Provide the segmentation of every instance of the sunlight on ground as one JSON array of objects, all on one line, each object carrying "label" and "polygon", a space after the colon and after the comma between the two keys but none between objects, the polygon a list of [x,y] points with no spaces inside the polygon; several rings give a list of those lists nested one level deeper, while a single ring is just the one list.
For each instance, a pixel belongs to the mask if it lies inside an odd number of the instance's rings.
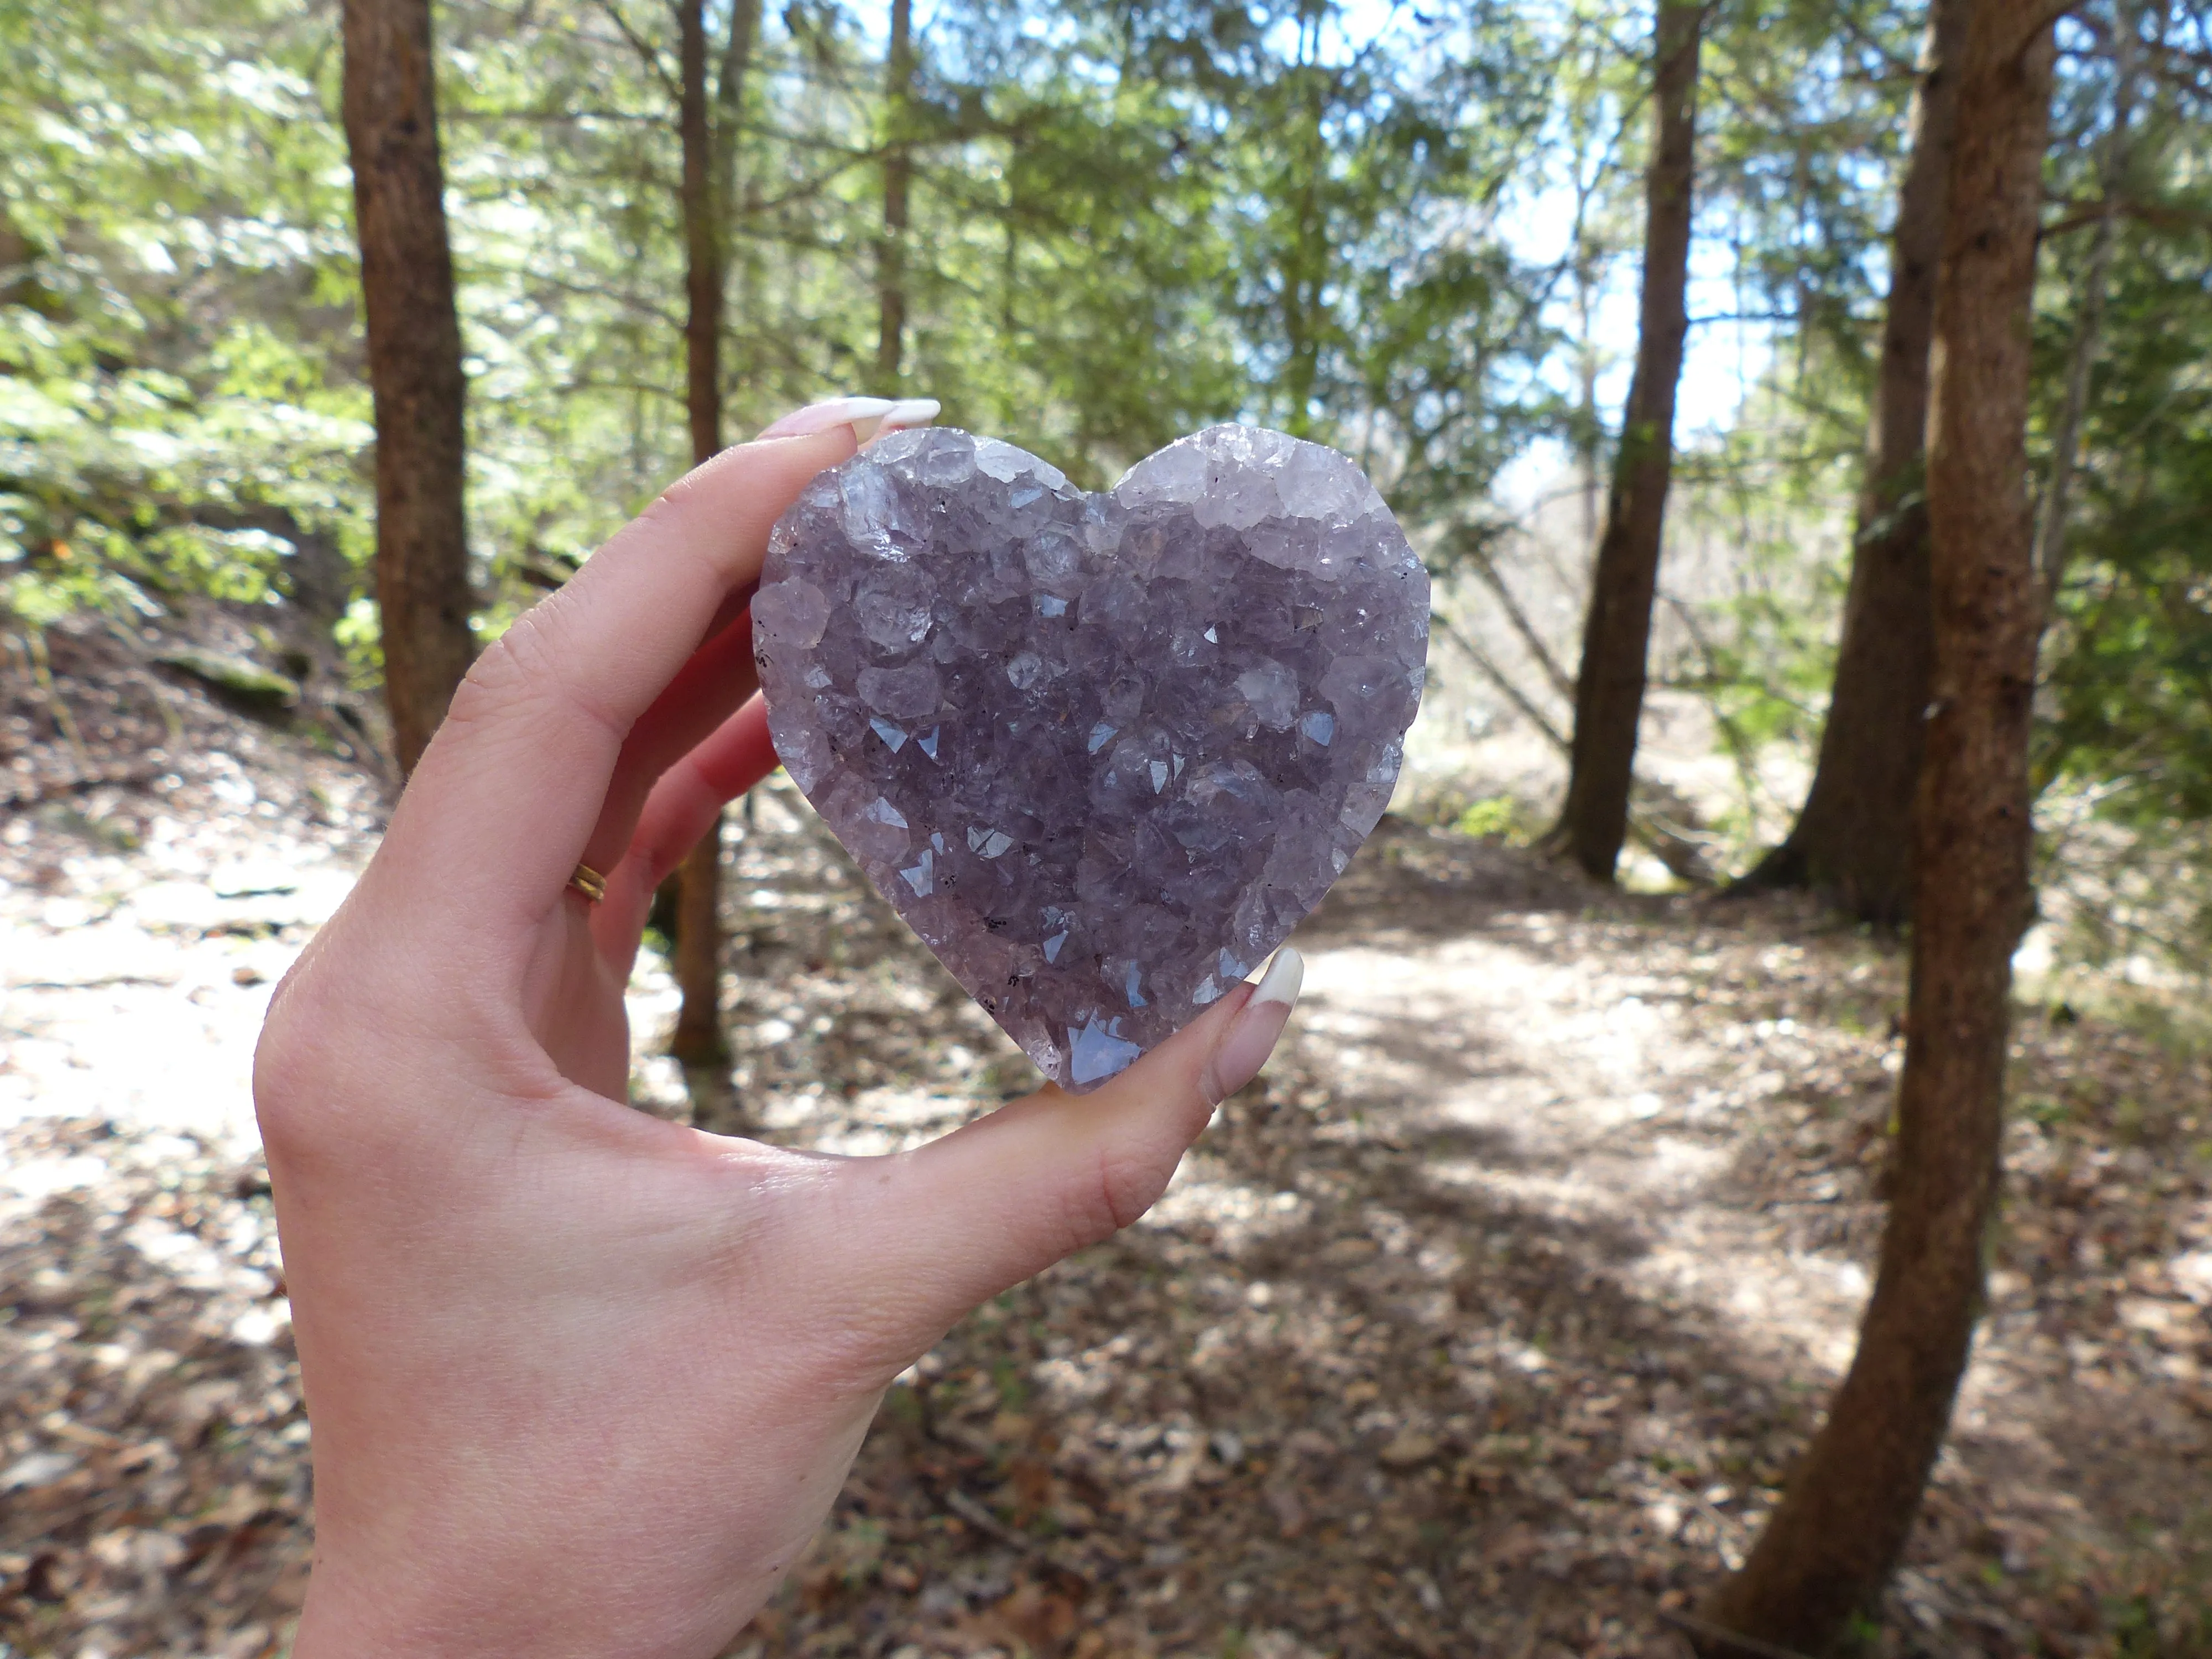
[{"label": "sunlight on ground", "polygon": [[[1849,1359],[1877,1226],[1903,963],[1852,934],[1820,935],[1785,908],[1712,918],[1678,901],[1604,900],[1520,854],[1392,823],[1304,931],[1308,994],[1264,1081],[1229,1103],[1142,1224],[981,1310],[901,1381],[927,1431],[915,1438],[895,1395],[833,1522],[758,1632],[804,1632],[895,1604],[915,1631],[978,1629],[976,1607],[1022,1608],[1024,1553],[1047,1550],[1112,1593],[1115,1630],[1237,1629],[1248,1651],[1309,1659],[1341,1609],[1503,1641],[1577,1630],[1578,1652],[1639,1652],[1630,1630],[1747,1548],[1819,1401]],[[130,1480],[188,1481],[209,1514],[283,1516],[228,1592],[280,1628],[305,1563],[305,1438],[247,1091],[252,1043],[272,986],[348,890],[374,837],[366,811],[292,833],[253,800],[187,829],[157,820],[140,856],[71,851],[38,881],[0,888],[9,1046],[0,1072],[0,1248],[18,1251],[33,1310],[8,1362],[34,1380],[66,1360],[83,1401],[176,1396],[180,1437],[219,1417],[229,1438],[179,1439]],[[2187,1164],[2132,1143],[2162,1121],[2126,1103],[2178,1098],[2155,1047],[2081,1025],[2028,1025],[2022,1044],[2106,1044],[2143,1079],[2113,1083],[2025,1061],[2008,1152],[2016,1188],[1978,1354],[1897,1601],[1917,1629],[2007,1631],[2030,1573],[2062,1587],[2113,1556],[2115,1527],[2179,1527],[2203,1452],[2212,1231]],[[779,786],[732,829],[730,1024],[741,1110],[779,1144],[859,1155],[911,1147],[1033,1084],[1033,1076]],[[658,1052],[678,1000],[663,963],[646,952],[629,992],[638,1103],[679,1121],[692,1110],[681,1071]],[[3,1474],[44,1503],[94,1502],[88,1425],[83,1446],[28,1428],[9,1438]],[[882,1515],[917,1516],[904,1547],[933,1578],[887,1556]],[[2114,1127],[2085,1140],[2074,1126],[2109,1096]],[[214,1377],[174,1362],[191,1343],[222,1360]]]}]

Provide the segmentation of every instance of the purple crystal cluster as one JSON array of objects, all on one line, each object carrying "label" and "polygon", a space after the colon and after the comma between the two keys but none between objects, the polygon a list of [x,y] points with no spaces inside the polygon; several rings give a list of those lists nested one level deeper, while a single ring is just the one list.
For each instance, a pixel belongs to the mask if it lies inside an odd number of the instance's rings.
[{"label": "purple crystal cluster", "polygon": [[1155,453],[1104,495],[1081,492],[1048,464],[1005,443],[943,428],[897,433],[814,480],[776,526],[751,614],[771,732],[784,765],[879,890],[959,981],[1050,1078],[1078,1092],[1098,1085],[1192,1018],[1251,971],[1322,897],[1387,806],[1424,679],[1429,580],[1391,514],[1361,471],[1334,450],[1263,429],[1222,425]]}]

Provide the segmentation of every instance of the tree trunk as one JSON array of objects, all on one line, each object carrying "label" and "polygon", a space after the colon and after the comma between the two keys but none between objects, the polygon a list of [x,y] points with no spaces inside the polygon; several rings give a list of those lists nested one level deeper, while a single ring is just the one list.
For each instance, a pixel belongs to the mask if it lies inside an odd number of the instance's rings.
[{"label": "tree trunk", "polygon": [[[721,194],[709,101],[704,0],[681,0],[678,5],[681,172],[680,204],[686,242],[686,400],[694,465],[704,462],[721,449],[720,345],[724,260],[717,198]],[[718,1066],[729,1058],[720,1016],[721,820],[719,815],[680,866],[672,969],[683,999],[670,1045],[672,1054],[690,1070]]]},{"label": "tree trunk", "polygon": [[2029,913],[2030,719],[2042,609],[2033,563],[2025,444],[2041,161],[2047,139],[2054,52],[2050,11],[2037,23],[2005,0],[1973,0],[1960,54],[1956,140],[1936,298],[1928,471],[1933,574],[1934,690],[1914,823],[1915,894],[1907,1050],[1899,1092],[1893,1188],[1877,1275],[1853,1363],[1788,1491],[1741,1572],[1722,1586],[1707,1612],[1712,1623],[1753,1639],[1812,1654],[1829,1648],[1856,1617],[1872,1612],[1906,1540],[1946,1428],[1984,1295],[1983,1256],[1997,1186],[2012,953]]},{"label": "tree trunk", "polygon": [[1594,558],[1601,532],[1601,474],[1604,434],[1596,398],[1600,359],[1595,323],[1601,265],[1589,222],[1601,170],[1586,167],[1583,141],[1577,139],[1571,163],[1577,198],[1571,246],[1573,257],[1577,328],[1576,368],[1579,394],[1571,434],[1577,466],[1581,513],[1580,553]]},{"label": "tree trunk", "polygon": [[442,190],[429,0],[343,0],[343,113],[353,178],[376,441],[376,582],[386,696],[400,770],[410,774],[473,659],[464,508],[464,377]]},{"label": "tree trunk", "polygon": [[2080,315],[2070,353],[2060,422],[2053,438],[2051,476],[2038,526],[2035,562],[2048,599],[2055,602],[2063,576],[2072,483],[2099,343],[2122,193],[2124,188],[2129,131],[2136,93],[2136,59],[2140,45],[2140,19],[2134,5],[2123,5],[2115,21],[2115,77],[2112,118],[2100,167],[2102,199],[2087,264],[2082,275]]},{"label": "tree trunk", "polygon": [[[739,185],[738,166],[750,61],[760,26],[763,0],[734,0],[716,80],[713,114],[713,210],[716,240],[718,283],[715,295],[718,321],[726,314],[728,283],[734,246],[744,228],[745,216]],[[742,383],[747,366],[741,362],[734,366],[733,379]]]},{"label": "tree trunk", "polygon": [[723,936],[719,908],[720,890],[721,821],[719,816],[679,866],[672,968],[682,998],[668,1052],[688,1070],[719,1067],[731,1058],[720,1012],[720,971]]},{"label": "tree trunk", "polygon": [[1593,877],[1610,882],[1626,831],[1639,720],[1646,683],[1646,657],[1672,458],[1674,407],[1686,337],[1687,261],[1692,226],[1696,94],[1704,9],[1700,4],[1661,0],[1655,34],[1653,149],[1646,174],[1647,222],[1638,355],[1609,489],[1606,528],[1598,547],[1577,682],[1571,775],[1560,821],[1551,839]]},{"label": "tree trunk", "polygon": [[886,65],[887,145],[884,163],[883,229],[878,246],[879,328],[877,391],[895,397],[902,378],[908,295],[905,258],[912,161],[908,143],[909,106],[915,65],[911,39],[911,0],[892,0]]},{"label": "tree trunk", "polygon": [[709,459],[722,448],[720,363],[723,257],[717,212],[718,178],[710,99],[703,0],[682,0],[678,7],[680,90],[679,127],[681,161],[680,205],[686,243],[686,403],[694,465]]},{"label": "tree trunk", "polygon": [[1911,812],[1921,759],[1932,657],[1928,531],[1923,463],[1936,273],[1942,250],[1966,0],[1932,0],[1892,245],[1891,276],[1879,374],[1858,499],[1852,563],[1832,696],[1814,779],[1796,825],[1747,879],[1747,886],[1809,887],[1845,912],[1886,927],[1903,922],[1911,900]]}]

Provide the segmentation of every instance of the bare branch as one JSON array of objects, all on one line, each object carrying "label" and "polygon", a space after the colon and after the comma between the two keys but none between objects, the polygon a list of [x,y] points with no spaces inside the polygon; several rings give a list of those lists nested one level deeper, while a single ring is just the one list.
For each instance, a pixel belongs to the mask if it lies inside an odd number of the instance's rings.
[{"label": "bare branch", "polygon": [[1480,577],[1498,599],[1508,622],[1543,672],[1555,693],[1571,703],[1574,696],[1573,680],[1559,662],[1485,549],[1470,536],[1463,547]]},{"label": "bare branch", "polygon": [[637,55],[643,67],[653,76],[672,102],[681,102],[681,88],[662,63],[657,49],[635,33],[620,9],[618,0],[600,0],[601,9]]},{"label": "bare branch", "polygon": [[1453,643],[1554,749],[1564,757],[1571,751],[1568,738],[1550,720],[1489,657],[1476,642],[1462,631],[1441,611],[1431,611],[1431,627]]},{"label": "bare branch", "polygon": [[2053,196],[2046,199],[2066,204],[2069,210],[2039,231],[2039,237],[2046,239],[2082,228],[2097,227],[2114,216],[2128,217],[2160,229],[2189,230],[2212,229],[2212,213],[2178,204],[2164,203],[2148,203],[2125,198],[2108,198],[2085,203],[2075,199]]}]

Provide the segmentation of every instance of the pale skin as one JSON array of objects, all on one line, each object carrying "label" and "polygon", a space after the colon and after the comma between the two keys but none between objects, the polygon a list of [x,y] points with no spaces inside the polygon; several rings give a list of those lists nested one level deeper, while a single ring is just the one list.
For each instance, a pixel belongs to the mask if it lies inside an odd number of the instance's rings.
[{"label": "pale skin", "polygon": [[[771,766],[740,604],[757,578],[770,525],[811,476],[850,455],[872,423],[848,399],[803,411],[684,478],[480,659],[408,787],[360,884],[277,990],[257,1057],[255,1084],[313,1435],[317,1547],[295,1656],[713,1656],[758,1608],[821,1522],[890,1382],[980,1302],[1130,1223],[1154,1202],[1216,1103],[1256,1073],[1288,1019],[1297,972],[1288,951],[1261,988],[1242,987],[1102,1089],[1078,1099],[1048,1087],[925,1147],[874,1159],[807,1155],[677,1127],[628,1107],[629,1039],[622,996],[653,890],[722,807]],[[609,875],[597,906],[565,884],[580,860]]]}]

